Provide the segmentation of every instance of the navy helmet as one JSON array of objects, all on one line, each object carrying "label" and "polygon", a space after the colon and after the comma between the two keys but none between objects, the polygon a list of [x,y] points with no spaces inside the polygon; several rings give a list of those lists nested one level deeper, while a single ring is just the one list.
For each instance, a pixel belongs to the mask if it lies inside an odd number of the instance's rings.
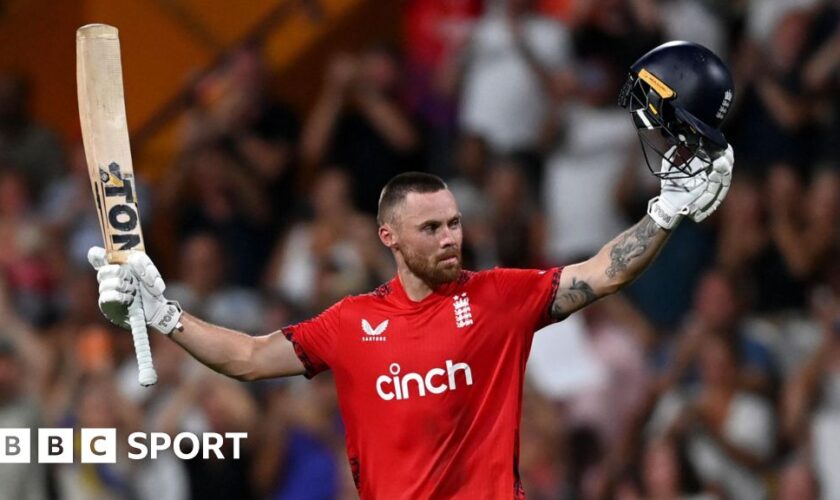
[{"label": "navy helmet", "polygon": [[[710,50],[696,43],[681,41],[673,41],[659,46],[644,55],[631,66],[629,76],[619,96],[619,105],[629,110],[637,129],[648,166],[655,175],[669,179],[691,177],[711,166],[711,161],[726,149],[727,141],[720,129],[732,105],[734,94],[733,81],[728,67]],[[651,166],[648,156],[650,148],[676,168],[661,172]]]}]

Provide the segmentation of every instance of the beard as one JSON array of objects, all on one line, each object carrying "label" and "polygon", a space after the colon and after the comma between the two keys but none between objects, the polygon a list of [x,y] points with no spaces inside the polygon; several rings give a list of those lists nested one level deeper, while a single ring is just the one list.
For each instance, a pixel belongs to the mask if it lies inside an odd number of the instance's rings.
[{"label": "beard", "polygon": [[[455,248],[457,249],[448,251],[443,254],[430,257],[421,255],[411,252],[403,251],[403,255],[406,265],[410,271],[426,283],[433,288],[454,281],[459,275],[462,268],[462,257],[460,248]],[[456,262],[443,262],[452,257],[456,257]]]}]

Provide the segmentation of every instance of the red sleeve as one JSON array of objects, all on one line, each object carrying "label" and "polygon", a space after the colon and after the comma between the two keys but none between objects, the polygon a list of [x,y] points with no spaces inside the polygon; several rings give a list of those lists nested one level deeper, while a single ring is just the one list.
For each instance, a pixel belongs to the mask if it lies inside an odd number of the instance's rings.
[{"label": "red sleeve", "polygon": [[500,268],[493,271],[498,290],[506,305],[516,317],[533,325],[534,332],[553,322],[550,313],[551,306],[559,283],[562,268],[552,268],[547,270],[525,269],[504,269]]},{"label": "red sleeve", "polygon": [[311,378],[321,372],[329,369],[332,362],[339,333],[340,321],[340,312],[343,301],[335,304],[316,317],[297,324],[284,327],[282,331],[286,338],[293,344],[296,354],[303,364],[306,370],[304,374],[305,378]]}]

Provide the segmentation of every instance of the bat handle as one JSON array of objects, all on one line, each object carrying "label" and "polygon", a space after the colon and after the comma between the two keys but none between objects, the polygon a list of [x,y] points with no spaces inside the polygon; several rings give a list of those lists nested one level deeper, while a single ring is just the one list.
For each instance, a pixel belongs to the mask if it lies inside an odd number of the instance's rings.
[{"label": "bat handle", "polygon": [[157,375],[154,368],[142,302],[138,294],[129,306],[129,319],[139,371],[138,378],[141,385],[145,387],[153,385],[157,382]]}]

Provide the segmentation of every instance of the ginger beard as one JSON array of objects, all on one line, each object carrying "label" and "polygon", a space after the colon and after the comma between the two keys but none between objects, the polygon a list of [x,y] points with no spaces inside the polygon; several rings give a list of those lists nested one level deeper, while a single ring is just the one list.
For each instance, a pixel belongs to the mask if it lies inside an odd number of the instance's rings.
[{"label": "ginger beard", "polygon": [[[401,252],[406,265],[411,272],[433,288],[454,281],[458,276],[462,268],[462,258],[460,246],[453,246],[442,252],[431,256],[422,255],[405,246],[401,248]],[[454,256],[455,260],[447,260],[453,258]]]}]

